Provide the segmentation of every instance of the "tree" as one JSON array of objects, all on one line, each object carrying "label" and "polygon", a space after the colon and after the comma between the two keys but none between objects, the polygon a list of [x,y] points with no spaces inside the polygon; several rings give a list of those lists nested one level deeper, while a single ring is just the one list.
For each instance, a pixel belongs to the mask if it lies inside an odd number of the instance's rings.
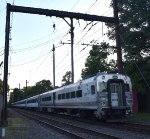
[{"label": "tree", "polygon": [[49,90],[52,90],[53,89],[52,84],[50,81],[51,80],[44,80],[37,82],[35,87],[39,93],[37,94],[45,92]]},{"label": "tree", "polygon": [[[121,0],[119,1],[118,2],[119,16],[120,26],[120,30],[122,47],[124,50],[125,54],[125,58],[129,60],[134,60],[138,58],[139,60],[142,56],[143,57],[150,55],[150,12],[150,1],[148,0]],[[113,24],[107,24],[109,28],[110,27],[111,27],[108,33],[109,38],[111,39],[115,39],[115,36],[113,31],[111,30],[114,30],[114,26],[111,25]]]},{"label": "tree", "polygon": [[21,100],[26,98],[31,97],[35,95],[37,95],[45,92],[49,90],[52,90],[53,89],[52,84],[50,81],[51,80],[43,80],[36,83],[36,85],[32,86],[30,86],[26,87],[28,88],[24,87],[24,88],[20,90],[17,88],[14,89],[10,96],[10,103]]},{"label": "tree", "polygon": [[[119,1],[118,2],[119,13],[120,29],[121,45],[124,53],[124,72],[128,74],[131,78],[133,86],[133,87],[138,93],[138,95],[145,95],[149,94],[150,97],[150,11],[150,1],[148,0],[121,0]],[[107,24],[109,28],[108,35],[110,39],[115,39],[114,31],[114,26]],[[148,108],[150,106],[146,105],[148,106],[143,106]],[[146,103],[145,99],[143,102]],[[148,103],[150,104],[148,100]]]},{"label": "tree", "polygon": [[109,44],[104,42],[100,44],[95,42],[95,45],[92,46],[92,50],[90,50],[89,55],[86,60],[85,64],[85,68],[83,69],[82,70],[81,77],[84,78],[88,76],[94,75],[95,74],[100,71],[101,72],[109,72],[116,71],[116,64],[114,60],[110,60],[109,62],[108,57],[108,56],[113,53],[114,53],[112,49],[111,49]]},{"label": "tree", "polygon": [[71,71],[67,71],[63,77],[62,80],[62,86],[68,85],[72,83],[72,75]]},{"label": "tree", "polygon": [[15,88],[11,94],[10,99],[11,100],[13,101],[11,102],[19,101],[20,99],[20,90],[17,88]]}]

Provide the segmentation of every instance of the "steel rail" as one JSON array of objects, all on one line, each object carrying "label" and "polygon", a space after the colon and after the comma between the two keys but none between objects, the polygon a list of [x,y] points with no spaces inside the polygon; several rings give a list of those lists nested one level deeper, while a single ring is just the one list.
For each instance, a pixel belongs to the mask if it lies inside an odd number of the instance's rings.
[{"label": "steel rail", "polygon": [[[37,119],[34,117],[39,117],[39,118],[44,120],[40,120],[41,124],[42,122],[49,125],[49,123],[45,122],[44,119],[48,120],[49,122],[51,121],[56,123],[54,124],[58,123],[56,124],[63,124],[64,127],[64,125],[69,126],[75,128],[78,130],[83,131],[89,134],[93,134],[97,136],[102,137],[114,139],[121,139],[123,138],[119,137],[106,133],[101,132],[97,130],[95,130],[89,129],[84,127],[84,128],[78,125],[74,125],[70,123],[65,123],[67,122],[60,121],[53,119],[47,118],[49,117],[41,116],[41,115],[30,112],[20,112],[23,114],[29,116],[26,114],[30,114],[29,118],[30,116],[33,120],[34,118]],[[59,130],[61,130],[61,128],[57,126],[56,125],[56,129],[58,127]],[[50,126],[55,126],[52,124],[50,124]],[[85,138],[80,136],[79,136],[79,138]],[[77,133],[76,136],[78,136]],[[63,128],[62,130],[64,130]],[[71,134],[73,134],[72,132]],[[70,132],[69,133],[70,135]]]}]

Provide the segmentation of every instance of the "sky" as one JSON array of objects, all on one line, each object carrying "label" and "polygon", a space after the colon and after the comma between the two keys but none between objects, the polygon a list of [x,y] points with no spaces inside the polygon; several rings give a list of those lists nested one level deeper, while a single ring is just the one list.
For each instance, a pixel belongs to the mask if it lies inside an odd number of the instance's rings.
[{"label": "sky", "polygon": [[[32,86],[36,83],[44,79],[49,80],[53,83],[53,57],[52,48],[54,44],[56,48],[55,51],[55,76],[56,74],[55,81],[56,81],[55,85],[60,86],[63,75],[68,71],[71,71],[71,48],[70,44],[61,44],[64,43],[71,43],[70,29],[69,25],[65,21],[64,19],[56,17],[50,17],[42,15],[38,15],[19,13],[11,13],[11,17],[10,44],[9,54],[8,75],[8,83],[11,89],[15,88],[19,88],[19,83],[21,88],[26,87],[26,79],[28,82],[28,86]],[[0,34],[1,38],[0,45],[0,62],[4,61],[4,47],[5,41],[6,3],[22,6],[56,10],[96,15],[113,17],[113,11],[110,6],[111,0],[43,0],[1,0],[0,5]],[[99,42],[104,42],[102,41],[110,42],[106,35],[107,31],[107,28],[104,23],[100,22],[94,22],[89,25],[90,21],[79,20],[73,19],[74,29],[74,72],[75,76],[74,77],[76,83],[81,77],[81,71],[84,67],[85,62],[90,50],[91,50],[91,46],[81,45],[84,44],[89,44],[92,40],[96,40]],[[4,65],[2,65],[0,71],[0,77],[3,81],[3,69]],[[65,18],[69,22],[70,24],[70,18]]]}]

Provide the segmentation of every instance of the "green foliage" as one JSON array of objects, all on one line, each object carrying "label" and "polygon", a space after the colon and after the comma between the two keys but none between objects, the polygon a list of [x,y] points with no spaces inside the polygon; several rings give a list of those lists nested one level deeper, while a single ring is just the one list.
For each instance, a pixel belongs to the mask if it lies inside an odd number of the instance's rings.
[{"label": "green foliage", "polygon": [[32,96],[37,95],[42,93],[53,89],[52,84],[49,80],[43,80],[38,82],[37,82],[35,86],[28,86],[27,88],[25,87],[21,90],[20,90],[17,88],[14,89],[10,96],[10,103],[24,99]]},{"label": "green foliage", "polygon": [[[118,1],[119,12],[120,30],[122,47],[124,50],[126,59],[134,60],[137,58],[145,57],[146,56],[150,55],[150,12],[150,1],[148,0],[132,0],[124,1],[126,0],[122,0]],[[114,26],[110,24],[107,24],[107,25],[112,28],[109,30],[108,35],[111,39],[115,39],[114,32],[111,31],[114,30]]]},{"label": "green foliage", "polygon": [[37,94],[45,92],[49,90],[52,90],[53,89],[52,84],[49,80],[43,80],[41,81],[36,83],[35,91],[36,90],[37,90]]},{"label": "green foliage", "polygon": [[[150,87],[149,89],[150,83],[150,11],[150,1],[148,0],[129,0],[127,1],[123,0],[119,0],[118,2],[119,14],[120,28],[121,44],[124,54],[124,72],[128,74],[131,78],[134,90],[135,89],[141,93],[150,93]],[[114,31],[114,26],[110,24],[107,24],[109,28],[108,35],[110,39],[115,39]]]},{"label": "green foliage", "polygon": [[63,77],[62,80],[62,86],[68,85],[72,83],[72,75],[71,71],[67,71]]},{"label": "green foliage", "polygon": [[[3,82],[0,78],[0,94],[2,94],[3,88]],[[9,93],[9,85],[7,85],[7,90]]]},{"label": "green foliage", "polygon": [[100,44],[99,44],[95,42],[94,41],[95,45],[92,46],[92,50],[89,53],[89,55],[86,60],[85,64],[85,68],[83,69],[82,70],[81,77],[84,78],[90,75],[93,75],[100,71],[101,72],[111,72],[116,71],[116,65],[114,60],[112,60],[108,61],[108,56],[113,53],[112,49],[109,44],[104,42]]},{"label": "green foliage", "polygon": [[10,103],[13,102],[21,100],[23,97],[22,98],[23,92],[24,91],[18,90],[20,89],[16,88],[13,90],[14,91],[10,93],[10,102],[9,100]]}]

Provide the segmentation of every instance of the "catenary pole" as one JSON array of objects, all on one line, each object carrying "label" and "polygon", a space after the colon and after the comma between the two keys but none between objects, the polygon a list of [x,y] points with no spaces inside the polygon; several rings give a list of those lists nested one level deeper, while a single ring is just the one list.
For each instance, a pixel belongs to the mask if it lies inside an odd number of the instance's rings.
[{"label": "catenary pole", "polygon": [[72,78],[72,83],[74,83],[74,61],[73,50],[74,36],[74,31],[73,22],[73,18],[71,18],[71,64]]},{"label": "catenary pole", "polygon": [[53,43],[53,50],[52,48],[53,54],[53,86],[55,89],[55,47]]},{"label": "catenary pole", "polygon": [[9,48],[9,39],[10,35],[9,37],[10,33],[10,6],[11,5],[7,4],[6,17],[6,21],[5,36],[5,44],[4,59],[4,72],[3,87],[3,121],[5,124],[7,117],[7,87],[8,71],[8,64]]}]

